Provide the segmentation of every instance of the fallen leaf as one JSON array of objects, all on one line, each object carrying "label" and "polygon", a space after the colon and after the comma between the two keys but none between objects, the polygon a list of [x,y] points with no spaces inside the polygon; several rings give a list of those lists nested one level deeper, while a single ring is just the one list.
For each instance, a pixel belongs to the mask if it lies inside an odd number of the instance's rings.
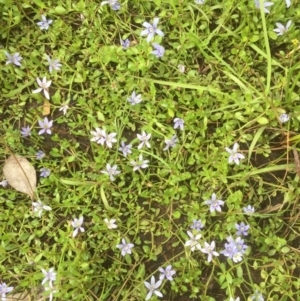
[{"label": "fallen leaf", "polygon": [[51,114],[50,113],[50,104],[48,100],[45,100],[44,104],[43,105],[43,116]]},{"label": "fallen leaf", "polygon": [[21,156],[17,155],[11,155],[5,162],[3,169],[4,176],[5,176],[9,184],[18,191],[29,195],[33,201],[34,198],[34,193],[36,189],[36,172],[34,168],[29,161],[25,158]]}]

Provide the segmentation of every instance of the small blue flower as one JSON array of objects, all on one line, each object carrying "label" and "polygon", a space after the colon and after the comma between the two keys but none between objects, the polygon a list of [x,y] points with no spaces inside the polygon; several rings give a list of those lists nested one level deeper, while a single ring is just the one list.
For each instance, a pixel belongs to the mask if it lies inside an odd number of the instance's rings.
[{"label": "small blue flower", "polygon": [[8,54],[10,53],[5,52],[5,54],[8,60],[6,61],[6,65],[11,64],[11,63],[17,66],[21,66],[20,60],[21,62],[22,58],[18,52],[13,54]]},{"label": "small blue flower", "polygon": [[44,120],[38,120],[39,125],[42,129],[40,130],[38,134],[41,135],[44,133],[51,134],[52,132],[51,133],[51,128],[53,125],[53,120],[48,121],[48,118],[46,117],[45,116]]},{"label": "small blue flower", "polygon": [[47,54],[46,58],[48,62],[49,66],[49,71],[51,74],[53,70],[59,71],[61,66],[63,65],[61,64],[60,64],[58,59],[51,59]]},{"label": "small blue flower", "polygon": [[121,6],[119,2],[116,0],[107,0],[109,1],[105,1],[101,2],[101,6],[106,5],[104,4],[108,4],[111,8],[111,9],[116,11],[119,10],[120,10]]},{"label": "small blue flower", "polygon": [[122,256],[125,256],[126,254],[130,254],[132,253],[131,248],[135,247],[133,246],[135,245],[131,243],[127,243],[125,239],[123,237],[122,242],[122,243],[117,245],[116,247],[122,250],[121,251]]},{"label": "small blue flower", "polygon": [[40,171],[41,171],[40,176],[46,178],[47,176],[48,178],[51,172],[50,169],[46,168],[41,168]]},{"label": "small blue flower", "polygon": [[242,235],[247,236],[248,234],[247,230],[248,231],[250,227],[251,226],[244,224],[244,222],[239,223],[241,224],[235,224],[236,230],[237,228],[237,233],[235,234],[240,235]]},{"label": "small blue flower", "polygon": [[184,120],[180,118],[175,118],[173,122],[174,122],[174,129],[180,128],[182,131],[184,128]]},{"label": "small blue flower", "polygon": [[119,149],[119,151],[123,152],[123,154],[126,158],[127,156],[127,155],[132,153],[131,149],[132,145],[130,144],[126,145],[124,141],[121,141],[121,145]]},{"label": "small blue flower", "polygon": [[[265,14],[266,13],[270,13],[270,12],[267,7],[274,5],[274,3],[270,2],[265,2],[267,1],[263,0],[263,5]],[[260,1],[258,0],[254,0],[255,6],[257,9],[260,9]]]},{"label": "small blue flower", "polygon": [[42,17],[42,21],[38,22],[37,23],[37,24],[40,28],[42,30],[48,30],[50,25],[52,24],[53,20],[49,19],[48,21],[45,15],[40,16]]},{"label": "small blue flower", "polygon": [[124,40],[124,42],[121,38],[120,41],[120,43],[123,49],[124,50],[128,49],[130,45],[130,43],[129,39]]},{"label": "small blue flower", "polygon": [[164,33],[159,29],[157,27],[159,20],[159,18],[154,18],[153,24],[151,24],[147,22],[143,22],[143,25],[146,29],[141,32],[141,36],[147,36],[147,42],[149,42],[154,39],[155,33],[163,37],[164,35]]},{"label": "small blue flower", "polygon": [[27,137],[31,135],[31,131],[29,127],[29,126],[25,127],[22,127],[21,132],[22,137]]},{"label": "small blue flower", "polygon": [[155,50],[152,51],[152,55],[153,54],[158,58],[159,58],[163,57],[165,50],[166,49],[162,46],[158,44],[154,43],[151,45],[153,46]]},{"label": "small blue flower", "polygon": [[131,103],[133,105],[139,104],[142,100],[142,98],[140,94],[137,95],[135,91],[133,91],[131,96],[127,99],[129,103]]},{"label": "small blue flower", "polygon": [[41,160],[44,156],[45,158],[45,153],[43,151],[39,150],[36,154],[36,158],[39,160]]},{"label": "small blue flower", "polygon": [[172,139],[166,139],[165,142],[166,145],[164,149],[163,150],[165,151],[169,149],[170,148],[171,148],[175,147],[177,142],[178,142],[178,140],[176,136],[177,135],[174,135],[170,138]]},{"label": "small blue flower", "polygon": [[195,220],[194,218],[193,223],[190,228],[196,230],[201,230],[204,226],[201,220]]}]

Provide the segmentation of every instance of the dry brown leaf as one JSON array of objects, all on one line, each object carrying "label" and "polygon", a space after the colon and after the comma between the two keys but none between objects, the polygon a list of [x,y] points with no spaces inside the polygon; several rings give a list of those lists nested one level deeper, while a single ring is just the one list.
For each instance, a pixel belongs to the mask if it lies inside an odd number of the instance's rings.
[{"label": "dry brown leaf", "polygon": [[45,115],[49,115],[50,113],[50,104],[48,100],[45,100],[44,104],[43,105],[43,113],[44,117]]},{"label": "dry brown leaf", "polygon": [[30,291],[32,292],[26,291],[25,291],[22,293],[20,293],[10,294],[6,296],[6,301],[43,301],[47,299],[47,297],[40,294],[37,297],[35,290]]},{"label": "dry brown leaf", "polygon": [[3,169],[4,176],[5,176],[9,184],[18,191],[29,195],[34,200],[34,192],[36,188],[36,172],[34,168],[29,161],[25,158],[21,156],[15,155],[11,155],[5,162]]}]

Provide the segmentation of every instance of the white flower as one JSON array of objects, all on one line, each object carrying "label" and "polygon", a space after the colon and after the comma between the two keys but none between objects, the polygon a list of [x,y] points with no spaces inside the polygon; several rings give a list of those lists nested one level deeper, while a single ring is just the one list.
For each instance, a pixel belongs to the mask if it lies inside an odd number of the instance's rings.
[{"label": "white flower", "polygon": [[195,0],[196,5],[197,4],[202,4],[200,5],[204,4],[204,0]]},{"label": "white flower", "polygon": [[114,137],[118,134],[116,133],[113,133],[109,134],[105,134],[105,141],[106,145],[110,148],[112,148],[112,143],[116,143],[117,141]]},{"label": "white flower", "polygon": [[127,99],[129,103],[131,103],[133,105],[139,104],[142,100],[141,94],[139,94],[137,95],[135,91],[133,91],[131,96]]},{"label": "white flower", "polygon": [[185,71],[185,66],[183,64],[179,64],[177,67],[180,73],[184,73]]},{"label": "white flower", "polygon": [[63,111],[64,116],[66,114],[68,109],[69,109],[68,102],[64,102],[61,106],[59,110],[59,111]]},{"label": "white flower", "polygon": [[285,0],[286,4],[286,7],[289,8],[291,4],[291,1],[289,0]]},{"label": "white flower", "polygon": [[50,287],[45,287],[45,291],[50,291],[49,294],[49,301],[52,301],[53,299],[53,294],[59,292],[56,290],[53,289],[55,288],[48,286]]},{"label": "white flower", "polygon": [[13,64],[17,66],[21,66],[20,60],[21,62],[22,58],[18,52],[13,54],[12,55],[6,52],[5,53],[5,54],[8,60],[6,61],[6,65],[13,63]]},{"label": "white flower", "polygon": [[[266,13],[270,13],[270,11],[266,8],[273,5],[275,3],[269,2],[265,2],[265,0],[261,0],[263,1],[264,12]],[[260,9],[260,1],[258,0],[254,0],[255,5],[257,9]]]},{"label": "white flower", "polygon": [[250,206],[252,205],[247,205],[249,206],[243,208],[244,213],[250,215],[254,213],[255,211],[254,207]]},{"label": "white flower", "polygon": [[0,185],[3,187],[7,187],[8,185],[8,181],[6,180],[4,180],[0,182]]},{"label": "white flower", "polygon": [[122,250],[121,251],[122,256],[125,256],[127,254],[131,254],[132,252],[131,253],[131,248],[135,247],[133,246],[135,245],[131,243],[127,243],[125,239],[123,237],[122,242],[122,243],[117,245],[116,247]]},{"label": "white flower", "polygon": [[52,25],[53,20],[49,19],[50,20],[47,20],[45,15],[40,16],[42,17],[42,21],[38,22],[37,23],[37,24],[40,28],[42,30],[48,30],[48,29],[50,25],[51,23]]},{"label": "white flower", "polygon": [[49,282],[49,286],[51,287],[53,286],[52,282],[56,280],[56,273],[54,272],[54,268],[50,268],[49,271],[47,271],[43,269],[41,269],[43,274],[44,274],[44,279],[42,281],[42,285],[44,285],[48,280]]},{"label": "white flower", "polygon": [[191,249],[191,251],[193,251],[197,248],[199,250],[201,250],[201,246],[198,240],[203,236],[199,233],[195,236],[192,232],[188,231],[187,232],[187,233],[190,238],[190,240],[186,241],[185,246],[187,247],[188,245]]},{"label": "white flower", "polygon": [[60,64],[58,59],[52,59],[47,55],[46,54],[46,58],[48,62],[49,66],[49,71],[51,74],[53,70],[59,71],[61,66],[62,66],[61,62]]},{"label": "white flower", "polygon": [[120,174],[121,171],[117,170],[117,165],[112,166],[109,164],[106,165],[106,170],[102,170],[101,173],[106,174],[110,176],[110,180],[112,181],[116,180],[115,179],[114,175],[116,175]]},{"label": "white flower", "polygon": [[149,142],[150,137],[151,139],[151,134],[147,134],[143,131],[142,130],[142,134],[137,134],[137,138],[142,142],[138,145],[138,149],[144,148],[143,147],[145,144],[149,149],[151,146]]},{"label": "white flower", "polygon": [[49,81],[48,82],[45,76],[42,81],[38,78],[37,77],[37,82],[40,87],[41,88],[39,88],[31,92],[34,93],[38,93],[42,91],[43,91],[46,98],[49,99],[50,99],[49,92],[48,93],[48,88],[49,88],[51,84],[51,80]]},{"label": "white flower", "polygon": [[13,287],[9,287],[6,285],[7,284],[2,282],[0,285],[0,290],[1,300],[4,301],[6,300],[6,294],[12,291],[13,289]]},{"label": "white flower", "polygon": [[106,218],[105,217],[104,222],[105,222],[107,227],[109,228],[107,229],[116,229],[117,227],[118,226],[114,223],[116,223],[116,219],[113,219],[109,220]]},{"label": "white flower", "polygon": [[290,118],[288,114],[283,113],[283,115],[282,113],[279,117],[279,119],[281,123],[285,123],[289,121]]},{"label": "white flower", "polygon": [[75,237],[78,233],[79,229],[82,233],[83,232],[85,231],[83,227],[82,228],[83,221],[83,217],[82,216],[78,218],[80,219],[74,218],[74,219],[71,223],[72,227],[74,228],[73,232],[72,237]]},{"label": "white flower", "polygon": [[105,130],[103,130],[99,128],[95,128],[95,131],[93,131],[89,132],[93,135],[93,139],[92,137],[91,141],[94,141],[98,143],[99,144],[103,145],[105,141],[106,137],[106,133]]},{"label": "white flower", "polygon": [[212,240],[211,244],[210,244],[206,242],[204,242],[204,248],[201,248],[201,251],[204,253],[208,254],[207,262],[208,261],[209,263],[212,259],[212,256],[219,256],[219,252],[218,254],[215,250],[214,252],[215,246],[215,242],[213,241]]},{"label": "white flower", "polygon": [[120,10],[121,6],[119,2],[116,0],[107,0],[109,1],[105,1],[101,2],[101,6],[106,5],[104,4],[108,4],[111,8],[112,9],[116,11],[116,10]]},{"label": "white flower", "polygon": [[37,202],[32,202],[33,212],[36,213],[37,213],[38,217],[41,217],[43,210],[50,211],[52,210],[51,207],[48,206],[43,204],[39,199]]},{"label": "white flower", "polygon": [[239,165],[239,161],[240,159],[244,159],[246,157],[240,153],[237,153],[237,150],[239,147],[238,143],[235,143],[232,150],[231,149],[227,147],[225,148],[226,150],[230,155],[228,161],[230,163],[234,162],[238,165]]},{"label": "white flower", "polygon": [[277,28],[272,31],[277,32],[277,34],[278,36],[283,35],[290,27],[292,22],[290,19],[284,27],[284,25],[280,23],[276,23]]},{"label": "white flower", "polygon": [[147,295],[145,300],[149,300],[152,297],[153,293],[157,296],[159,297],[163,297],[163,294],[159,291],[157,290],[160,286],[162,284],[162,280],[155,281],[155,277],[153,276],[152,275],[150,283],[145,281],[144,283],[146,287],[149,291]]},{"label": "white flower", "polygon": [[140,170],[138,169],[142,168],[144,169],[148,167],[149,160],[143,160],[143,157],[141,153],[139,156],[139,160],[137,161],[132,160],[131,159],[130,164],[133,165],[133,171]]},{"label": "white flower", "polygon": [[214,194],[213,192],[211,200],[207,200],[204,202],[205,204],[210,206],[210,212],[214,212],[215,210],[221,212],[221,206],[225,205],[224,204],[224,201],[220,200],[217,200],[215,192]]}]

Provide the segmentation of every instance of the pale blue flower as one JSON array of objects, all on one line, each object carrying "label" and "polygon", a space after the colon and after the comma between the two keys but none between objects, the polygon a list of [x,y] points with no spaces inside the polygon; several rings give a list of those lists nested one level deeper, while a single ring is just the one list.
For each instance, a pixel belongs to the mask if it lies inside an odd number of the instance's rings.
[{"label": "pale blue flower", "polygon": [[180,118],[175,118],[173,122],[174,122],[174,129],[180,128],[182,131],[184,128],[184,120]]},{"label": "pale blue flower", "polygon": [[43,21],[37,22],[37,24],[40,28],[42,30],[48,30],[50,25],[52,24],[53,20],[49,19],[48,21],[45,15],[43,15],[41,16],[42,20]]},{"label": "pale blue flower", "polygon": [[49,66],[49,71],[51,74],[53,70],[59,71],[61,66],[62,66],[61,62],[60,64],[58,59],[51,59],[47,54],[46,58],[48,62]]},{"label": "pale blue flower", "polygon": [[39,150],[36,154],[36,158],[39,160],[41,160],[44,156],[45,158],[45,153],[43,151]]},{"label": "pale blue flower", "polygon": [[177,274],[176,273],[176,271],[172,269],[172,265],[168,265],[164,270],[161,266],[159,269],[160,273],[161,273],[159,278],[161,279],[159,280],[163,280],[165,278],[169,280],[170,281],[174,280],[173,279],[173,275]]},{"label": "pale blue flower", "polygon": [[194,230],[201,230],[204,226],[201,220],[195,220],[194,218],[193,223],[190,228]]},{"label": "pale blue flower", "polygon": [[[270,13],[270,11],[266,8],[273,5],[275,4],[271,2],[265,2],[265,0],[261,0],[263,1],[264,12],[266,13]],[[260,9],[260,4],[259,0],[254,0],[255,5],[257,9]]]},{"label": "pale blue flower", "polygon": [[162,280],[155,281],[155,277],[153,276],[152,275],[150,283],[145,281],[144,283],[149,292],[148,293],[145,300],[149,300],[152,296],[154,294],[159,297],[163,297],[163,295],[160,291],[156,290],[161,286],[162,282]]},{"label": "pale blue flower", "polygon": [[170,138],[172,139],[166,139],[165,142],[166,145],[164,149],[163,150],[165,151],[169,149],[170,148],[171,148],[175,147],[177,142],[178,142],[178,140],[176,136],[177,135],[174,135]]},{"label": "pale blue flower", "polygon": [[246,157],[240,153],[237,152],[237,151],[239,147],[238,143],[236,143],[233,145],[233,149],[231,149],[227,147],[225,148],[226,150],[230,155],[228,161],[231,164],[233,162],[238,165],[239,165],[239,160],[243,159]]},{"label": "pale blue flower", "polygon": [[108,4],[111,8],[111,9],[116,11],[119,10],[120,10],[121,6],[119,2],[116,0],[107,0],[109,1],[105,1],[101,2],[101,6],[106,5],[104,4]]},{"label": "pale blue flower", "polygon": [[6,61],[6,65],[11,64],[11,63],[17,66],[21,66],[20,60],[21,62],[22,58],[18,52],[13,54],[8,54],[10,53],[5,52],[5,54],[8,60]]},{"label": "pale blue flower", "polygon": [[52,132],[51,133],[51,128],[53,125],[53,120],[50,120],[50,122],[46,116],[44,119],[45,120],[40,120],[38,121],[39,125],[42,129],[40,130],[38,134],[41,135],[44,133],[51,134]]},{"label": "pale blue flower", "polygon": [[54,272],[54,268],[50,268],[49,271],[44,270],[46,269],[41,269],[44,276],[44,279],[42,281],[42,285],[44,285],[48,280],[49,282],[49,286],[52,287],[53,285],[53,283],[52,282],[56,280],[56,274],[58,273]]},{"label": "pale blue flower", "polygon": [[40,173],[41,171],[40,176],[46,178],[47,176],[48,178],[51,172],[50,169],[46,168],[41,168],[40,171]]},{"label": "pale blue flower", "polygon": [[201,248],[201,252],[204,253],[206,253],[208,256],[207,261],[209,262],[211,261],[213,256],[219,256],[219,252],[218,254],[215,250],[214,252],[215,246],[215,241],[212,241],[211,244],[210,244],[206,242],[204,242],[204,248]]},{"label": "pale blue flower", "polygon": [[119,174],[122,172],[118,170],[117,169],[117,165],[112,166],[109,164],[106,165],[106,170],[102,170],[101,173],[108,175],[109,175],[111,181],[114,181],[115,179],[115,177],[114,176]]},{"label": "pale blue flower", "polygon": [[125,239],[123,237],[122,242],[122,243],[117,245],[116,247],[122,250],[121,251],[122,256],[125,256],[127,254],[131,254],[132,252],[131,250],[134,246],[135,245],[131,243],[127,243]]},{"label": "pale blue flower", "polygon": [[224,204],[224,201],[220,200],[217,200],[216,195],[217,194],[213,193],[211,199],[212,200],[208,200],[204,202],[206,204],[210,206],[210,212],[214,212],[215,210],[221,212],[221,206],[225,205]]},{"label": "pale blue flower", "polygon": [[248,231],[250,227],[250,225],[247,225],[243,222],[239,223],[241,224],[235,224],[236,230],[237,228],[237,233],[235,234],[240,235],[242,235],[247,236],[248,234],[247,230]]},{"label": "pale blue flower", "polygon": [[127,99],[129,103],[131,103],[133,105],[139,104],[142,100],[141,95],[139,94],[137,95],[135,91],[133,91],[131,96]]},{"label": "pale blue flower", "polygon": [[8,185],[8,181],[6,180],[2,180],[0,183],[1,186],[3,187],[7,187]]},{"label": "pale blue flower", "polygon": [[257,289],[251,297],[251,300],[254,301],[264,301],[263,295],[259,292],[258,293]]},{"label": "pale blue flower", "polygon": [[147,36],[147,42],[149,42],[154,39],[155,33],[163,37],[164,35],[164,33],[159,29],[157,27],[159,20],[159,18],[154,18],[153,24],[151,24],[147,22],[143,22],[143,24],[142,24],[146,29],[141,32],[141,36]]},{"label": "pale blue flower", "polygon": [[289,121],[290,118],[288,114],[284,113],[280,115],[279,118],[279,119],[281,123],[285,123]]},{"label": "pale blue flower", "polygon": [[153,46],[155,50],[154,49],[151,53],[155,55],[158,59],[159,58],[163,57],[165,50],[166,49],[162,46],[158,44],[154,43],[151,45]]},{"label": "pale blue flower", "polygon": [[22,127],[21,129],[21,133],[22,137],[27,137],[31,135],[31,131],[29,126],[25,127]]},{"label": "pale blue flower", "polygon": [[128,49],[130,45],[130,43],[129,39],[124,40],[124,42],[121,38],[120,41],[120,43],[123,49],[124,50]]},{"label": "pale blue flower", "polygon": [[126,158],[127,156],[127,155],[132,153],[131,149],[132,145],[130,144],[126,145],[124,141],[121,141],[121,145],[119,149],[119,151],[123,152],[123,154]]},{"label": "pale blue flower", "polygon": [[254,213],[255,211],[254,207],[250,205],[248,205],[248,206],[243,208],[244,213],[250,215]]},{"label": "pale blue flower", "polygon": [[0,290],[1,300],[4,301],[6,300],[6,294],[12,291],[14,287],[9,287],[6,285],[7,284],[2,282],[0,285]]}]

